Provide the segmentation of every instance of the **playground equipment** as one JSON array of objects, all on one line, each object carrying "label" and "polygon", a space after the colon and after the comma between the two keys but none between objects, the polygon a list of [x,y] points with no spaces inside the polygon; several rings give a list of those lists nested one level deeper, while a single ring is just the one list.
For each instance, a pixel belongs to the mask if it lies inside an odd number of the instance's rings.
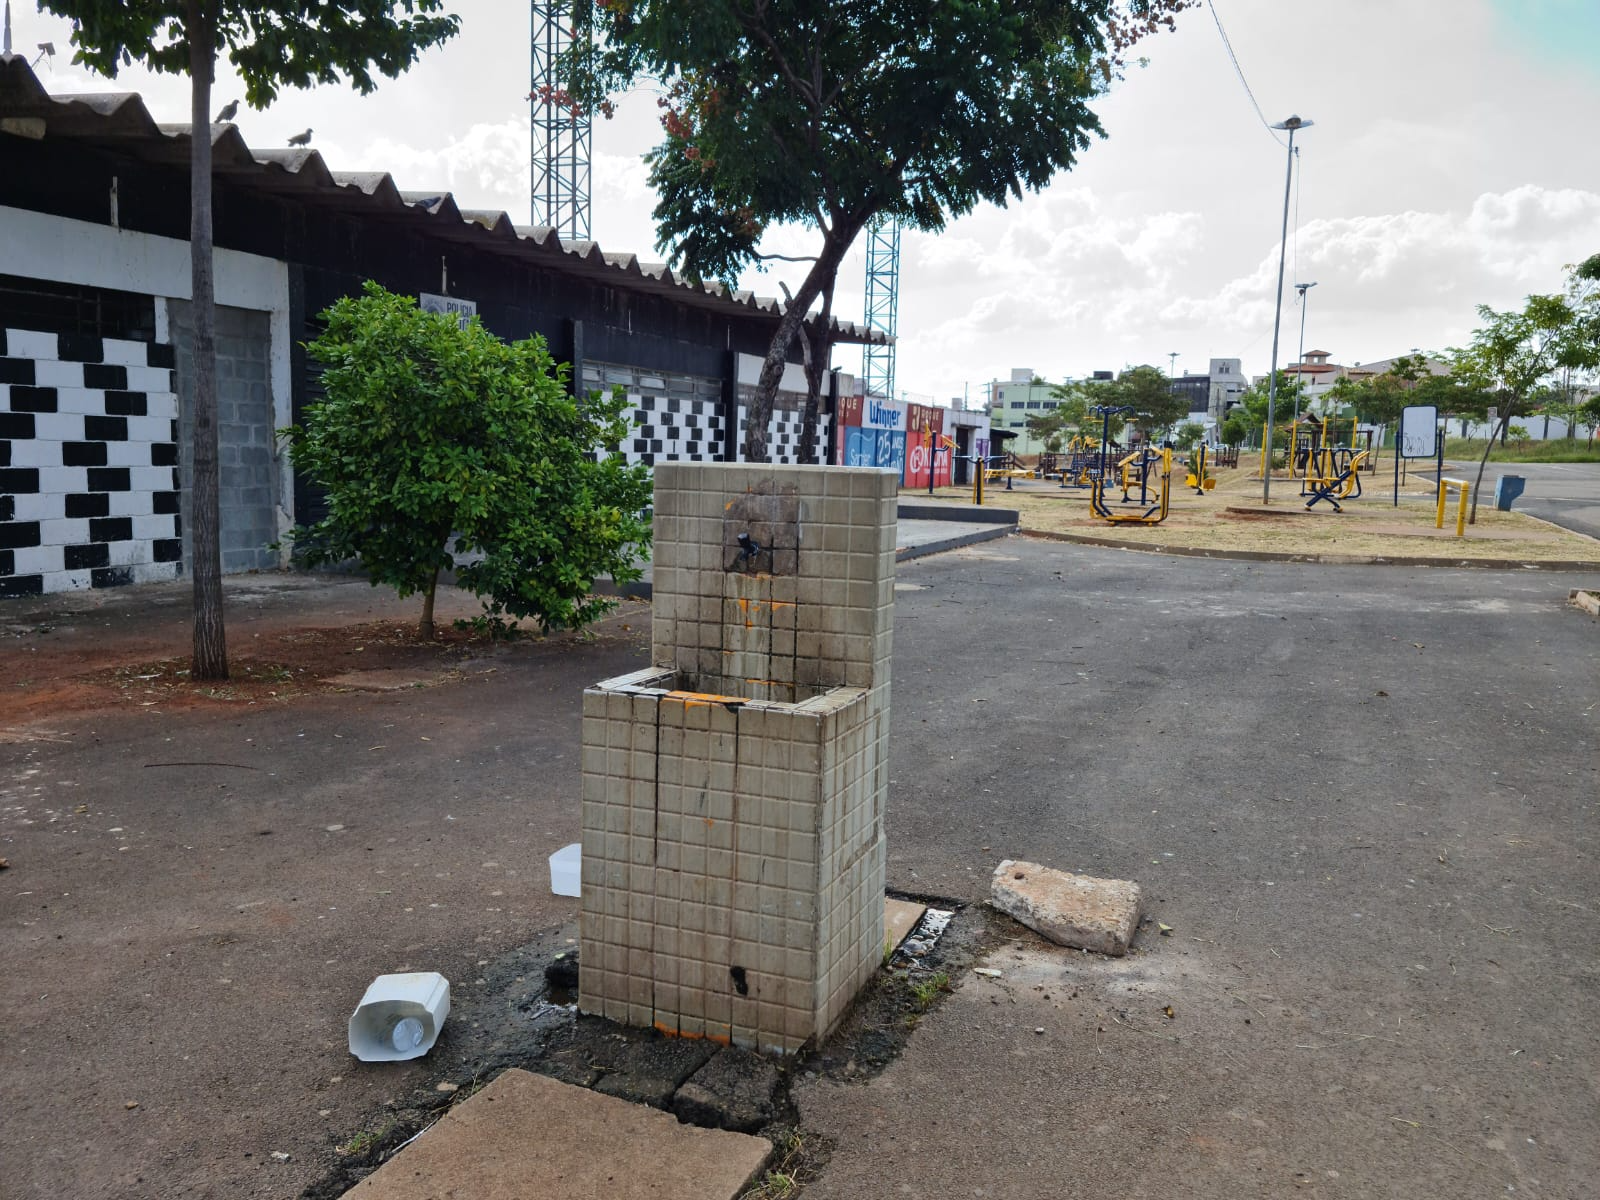
[{"label": "playground equipment", "polygon": [[1202,495],[1216,486],[1216,478],[1207,472],[1207,458],[1208,448],[1202,442],[1191,455],[1190,469],[1186,477],[1185,485]]},{"label": "playground equipment", "polygon": [[[1321,499],[1334,500],[1326,491],[1330,481],[1343,481],[1347,471],[1372,472],[1376,467],[1377,454],[1371,430],[1361,430],[1357,418],[1350,418],[1347,445],[1337,441],[1342,423],[1332,418],[1306,414],[1288,430],[1290,442],[1286,455],[1288,477],[1301,481],[1301,497],[1312,497],[1311,504]],[[1258,469],[1265,474],[1272,449],[1267,443],[1264,423]],[[1340,498],[1360,495],[1359,482],[1338,493]]]},{"label": "playground equipment", "polygon": [[[1120,513],[1109,508],[1105,500],[1106,482],[1113,477],[1109,456],[1111,418],[1115,415],[1126,416],[1134,411],[1133,406],[1109,406],[1095,405],[1089,411],[1102,416],[1103,428],[1099,446],[1099,463],[1092,471],[1090,485],[1090,507],[1093,515],[1113,523],[1159,524],[1169,513],[1172,452],[1170,446],[1153,455],[1145,448],[1123,457],[1115,466],[1124,489],[1123,501],[1128,503],[1136,472],[1140,488],[1140,506],[1146,506],[1142,512]],[[1148,499],[1148,473],[1157,461],[1160,465],[1160,488],[1158,501],[1150,506]]]},{"label": "playground equipment", "polygon": [[[1094,515],[1115,524],[1133,523],[1150,525],[1162,523],[1170,511],[1170,488],[1173,453],[1170,447],[1163,447],[1158,453],[1143,451],[1138,453],[1148,455],[1148,466],[1144,463],[1136,465],[1140,475],[1141,505],[1148,504],[1147,490],[1148,468],[1159,463],[1159,493],[1156,502],[1140,511],[1123,513],[1115,512],[1106,505],[1104,498],[1105,481],[1102,474],[1096,474],[1091,483],[1090,506]],[[1123,471],[1124,501],[1130,500],[1131,480],[1127,473],[1136,455],[1130,455],[1120,465]]]},{"label": "playground equipment", "polygon": [[1456,526],[1456,537],[1464,537],[1465,525],[1471,485],[1465,480],[1444,477],[1440,476],[1438,482],[1436,528],[1443,529],[1446,501],[1449,489],[1454,488],[1459,490]]},{"label": "playground equipment", "polygon": [[1308,510],[1321,501],[1326,500],[1336,512],[1343,512],[1339,499],[1360,498],[1361,492],[1360,472],[1370,452],[1364,450],[1338,460],[1331,453],[1326,460],[1328,474],[1308,475],[1303,480],[1302,494],[1311,496],[1306,505]]}]

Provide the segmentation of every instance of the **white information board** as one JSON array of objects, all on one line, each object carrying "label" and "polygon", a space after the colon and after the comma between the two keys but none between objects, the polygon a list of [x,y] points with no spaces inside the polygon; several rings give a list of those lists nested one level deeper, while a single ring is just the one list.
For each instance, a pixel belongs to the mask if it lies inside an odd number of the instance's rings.
[{"label": "white information board", "polygon": [[1399,456],[1406,459],[1431,458],[1437,456],[1438,446],[1437,407],[1432,405],[1422,406],[1407,406],[1402,410],[1399,432]]},{"label": "white information board", "polygon": [[435,294],[421,293],[419,297],[419,308],[425,312],[456,314],[461,328],[465,329],[469,322],[470,317],[477,314],[477,306],[475,301]]}]

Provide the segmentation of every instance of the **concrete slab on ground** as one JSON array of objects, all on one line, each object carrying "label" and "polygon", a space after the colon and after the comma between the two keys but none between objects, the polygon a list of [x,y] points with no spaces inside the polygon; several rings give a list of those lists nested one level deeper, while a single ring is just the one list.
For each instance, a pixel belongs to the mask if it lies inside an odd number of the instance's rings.
[{"label": "concrete slab on ground", "polygon": [[1035,863],[1007,860],[998,864],[992,879],[991,902],[996,908],[1060,945],[1113,955],[1125,955],[1140,919],[1142,897],[1138,884],[1129,881],[1097,878],[1051,869]]},{"label": "concrete slab on ground", "polygon": [[434,1200],[442,1196],[471,1197],[475,1200],[518,1200],[535,1195],[568,1200],[732,1200],[755,1177],[771,1152],[770,1142],[752,1136],[679,1124],[672,1115],[514,1068],[505,1071],[485,1089],[458,1106],[345,1196],[368,1200]]},{"label": "concrete slab on ground", "polygon": [[886,948],[897,947],[914,928],[926,910],[926,906],[909,901],[887,898],[885,902],[885,940]]}]

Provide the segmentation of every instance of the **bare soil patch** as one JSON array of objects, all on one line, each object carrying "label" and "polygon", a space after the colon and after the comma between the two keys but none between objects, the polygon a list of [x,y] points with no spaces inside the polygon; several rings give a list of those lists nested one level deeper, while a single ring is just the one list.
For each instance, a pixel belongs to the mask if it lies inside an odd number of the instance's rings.
[{"label": "bare soil patch", "polygon": [[[1444,529],[1435,528],[1435,496],[1427,482],[1414,478],[1395,506],[1384,478],[1365,478],[1365,496],[1341,501],[1343,512],[1336,512],[1324,502],[1308,510],[1298,480],[1274,477],[1271,505],[1260,504],[1261,480],[1246,468],[1220,471],[1217,489],[1203,496],[1181,486],[1181,468],[1176,468],[1169,516],[1160,525],[1112,524],[1090,514],[1087,489],[1063,489],[1051,481],[1018,482],[1011,491],[987,489],[984,502],[1019,510],[1021,531],[1108,537],[1130,542],[1148,542],[1153,549],[1273,552],[1306,557],[1326,556],[1436,558],[1442,561],[1600,562],[1600,541],[1560,528],[1518,512],[1498,512],[1487,499],[1479,504],[1476,523],[1468,526],[1464,537],[1456,538],[1454,499],[1447,509]],[[933,498],[971,503],[970,489],[947,488]],[[1120,505],[1120,487],[1107,496],[1113,508],[1132,512],[1138,507]]]},{"label": "bare soil patch", "polygon": [[[170,711],[211,707],[277,705],[324,692],[385,691],[450,683],[476,670],[494,670],[491,659],[509,648],[581,638],[581,633],[542,634],[530,623],[513,640],[496,640],[483,631],[452,624],[476,612],[470,597],[442,591],[434,638],[420,638],[414,614],[417,601],[399,602],[385,592],[362,593],[360,607],[350,604],[348,581],[330,604],[323,585],[286,575],[269,581],[228,581],[234,589],[255,588],[259,604],[229,603],[228,624],[230,678],[220,682],[190,678],[190,620],[185,599],[160,584],[141,589],[138,596],[110,600],[89,596],[50,597],[30,608],[5,611],[11,622],[0,634],[8,669],[0,676],[0,741],[36,740],[39,725],[55,715],[107,709]],[[640,602],[627,600],[605,623],[619,622],[623,632],[648,619],[632,614]]]}]

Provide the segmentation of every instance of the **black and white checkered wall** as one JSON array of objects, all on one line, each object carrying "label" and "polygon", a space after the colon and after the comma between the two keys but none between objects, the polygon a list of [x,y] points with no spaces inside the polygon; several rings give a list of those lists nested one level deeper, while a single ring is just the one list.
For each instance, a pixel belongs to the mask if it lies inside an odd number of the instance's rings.
[{"label": "black and white checkered wall", "polygon": [[631,435],[622,443],[623,456],[631,463],[653,464],[670,461],[719,461],[723,456],[725,426],[721,411],[719,380],[687,375],[652,375],[623,365],[604,363],[585,363],[584,385],[595,390],[622,386],[632,409],[629,419],[635,423]]},{"label": "black and white checkered wall", "polygon": [[[628,462],[724,461],[727,432],[719,380],[689,375],[650,375],[627,366],[605,363],[585,363],[584,387],[603,390],[621,385],[632,407],[633,432],[621,447]],[[769,426],[769,454],[773,463],[798,464],[803,415],[797,406],[800,399],[781,393]],[[824,462],[831,418],[820,414],[815,461]],[[741,388],[736,446],[741,446],[748,419],[747,399],[753,388]]]},{"label": "black and white checkered wall", "polygon": [[[798,408],[788,408],[775,403],[768,431],[768,450],[770,461],[776,464],[792,465],[799,463],[803,429],[803,411]],[[813,461],[819,463],[825,462],[831,419],[828,414],[819,411]],[[748,424],[748,406],[742,402],[739,407],[740,446]]]},{"label": "black and white checkered wall", "polygon": [[0,332],[0,598],[176,578],[181,568],[178,464],[178,405],[173,378],[174,354],[169,345],[10,329]]}]

